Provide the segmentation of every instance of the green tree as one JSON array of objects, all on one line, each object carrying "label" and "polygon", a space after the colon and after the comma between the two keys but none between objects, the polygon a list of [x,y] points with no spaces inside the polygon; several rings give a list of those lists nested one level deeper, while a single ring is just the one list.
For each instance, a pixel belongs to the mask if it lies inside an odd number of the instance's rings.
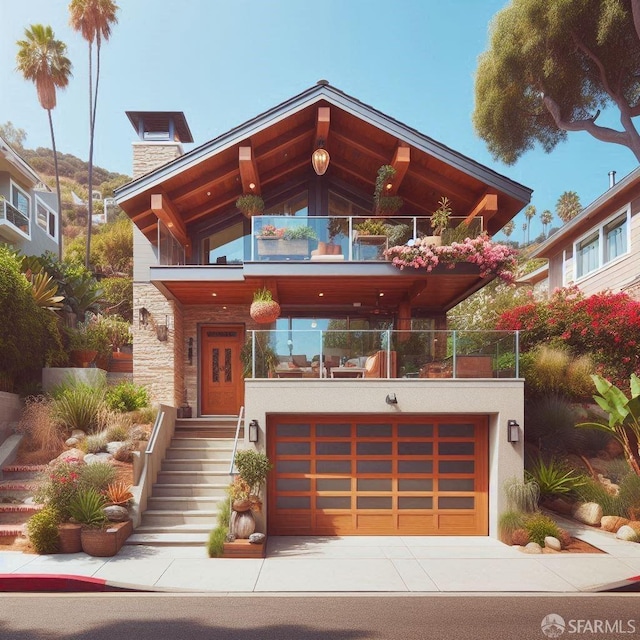
[{"label": "green tree", "polygon": [[553,218],[553,214],[548,210],[544,210],[541,215],[541,220],[543,228],[543,235],[547,238],[547,227],[551,222]]},{"label": "green tree", "polygon": [[574,191],[566,191],[560,195],[556,204],[556,214],[564,224],[580,213],[582,207],[580,201],[578,194]]},{"label": "green tree", "polygon": [[[72,64],[66,56],[67,47],[62,41],[56,40],[52,27],[35,24],[25,30],[25,40],[18,41],[17,68],[26,80],[30,80],[35,84],[40,105],[47,111],[53,150],[58,206],[61,212],[62,205],[55,137],[51,112],[56,106],[56,88],[65,88],[68,84],[71,73]],[[57,231],[58,237],[58,258],[62,256],[62,244],[61,221],[59,218]]]},{"label": "green tree", "polygon": [[27,137],[27,132],[23,129],[14,127],[13,123],[7,120],[6,124],[0,125],[0,136],[17,151],[22,151],[24,143]]},{"label": "green tree", "polygon": [[[95,125],[100,74],[100,57],[102,40],[108,41],[111,34],[111,26],[117,22],[117,14],[118,6],[111,0],[72,0],[69,6],[70,16],[70,23],[73,29],[79,32],[89,45],[89,129],[90,137],[88,171],[88,192],[89,190],[87,225],[85,265],[89,270],[90,262],[91,235],[93,206],[92,190],[93,186],[93,160]],[[96,52],[96,64],[95,85],[93,75],[93,57],[94,41]]]},{"label": "green tree", "polygon": [[[491,24],[489,49],[481,55],[476,73],[474,123],[476,130],[496,158],[511,164],[538,142],[547,153],[567,138],[567,131],[585,131],[599,140],[628,147],[640,161],[640,136],[633,119],[640,114],[640,36],[640,0],[514,0],[496,15]],[[596,123],[601,109],[612,107],[619,111],[621,130]]]}]

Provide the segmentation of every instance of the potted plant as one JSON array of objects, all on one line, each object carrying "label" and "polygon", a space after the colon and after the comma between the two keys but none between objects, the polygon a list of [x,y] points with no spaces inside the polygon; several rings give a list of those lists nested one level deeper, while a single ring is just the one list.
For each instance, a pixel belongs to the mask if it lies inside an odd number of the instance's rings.
[{"label": "potted plant", "polygon": [[377,215],[384,216],[391,216],[398,212],[403,205],[403,199],[399,196],[395,196],[385,195],[390,185],[396,174],[395,168],[390,165],[383,165],[378,169],[374,191],[374,211]]},{"label": "potted plant", "polygon": [[438,203],[439,205],[438,209],[432,213],[431,220],[431,226],[433,230],[433,236],[426,237],[431,240],[430,244],[437,246],[441,246],[441,236],[443,231],[447,229],[452,212],[449,199],[443,195]]},{"label": "potted plant", "polygon": [[354,230],[361,236],[387,236],[387,225],[379,220],[375,220],[370,218],[354,225]]},{"label": "potted plant", "polygon": [[67,329],[67,335],[68,339],[70,360],[73,366],[85,368],[91,364],[99,353],[107,353],[110,349],[107,337],[94,319],[89,319],[88,321],[79,323],[75,329]]},{"label": "potted plant", "polygon": [[262,214],[264,210],[265,206],[263,198],[259,195],[255,194],[243,194],[237,199],[236,204],[237,209],[241,211],[246,217],[250,218],[253,216]]},{"label": "potted plant", "polygon": [[280,316],[280,305],[273,299],[271,291],[265,287],[254,291],[253,301],[250,308],[250,315],[256,323],[265,324],[273,322]]}]

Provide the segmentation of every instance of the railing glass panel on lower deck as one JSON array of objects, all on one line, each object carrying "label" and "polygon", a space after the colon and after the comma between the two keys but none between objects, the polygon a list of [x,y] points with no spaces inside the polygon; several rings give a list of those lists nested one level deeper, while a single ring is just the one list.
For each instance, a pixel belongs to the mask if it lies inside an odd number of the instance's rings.
[{"label": "railing glass panel on lower deck", "polygon": [[162,221],[158,221],[158,264],[167,266],[174,265],[182,265],[186,264],[185,259],[185,249],[175,237],[170,230]]},{"label": "railing glass panel on lower deck", "polygon": [[[252,217],[252,240],[250,261],[384,261],[384,249],[392,246],[403,245],[414,239],[432,235],[431,219],[427,217],[364,218],[360,217],[311,217],[263,215]],[[442,242],[447,245],[454,241],[462,241],[467,237],[476,237],[483,231],[483,222],[480,216],[467,223],[462,217],[451,217],[448,228],[442,232]]]},{"label": "railing glass panel on lower deck", "polygon": [[377,331],[325,330],[275,330],[271,331],[249,331],[244,349],[245,378],[499,378],[519,378],[519,333],[511,331],[405,331],[381,330]]},{"label": "railing glass panel on lower deck", "polygon": [[8,201],[3,199],[4,200],[0,200],[0,219],[4,220],[12,224],[15,228],[20,230],[25,235],[30,237],[30,219]]}]

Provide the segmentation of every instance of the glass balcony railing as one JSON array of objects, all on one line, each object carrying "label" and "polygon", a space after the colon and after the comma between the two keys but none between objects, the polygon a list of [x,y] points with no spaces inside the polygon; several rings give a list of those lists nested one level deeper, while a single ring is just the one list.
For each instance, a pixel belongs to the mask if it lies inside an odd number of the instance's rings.
[{"label": "glass balcony railing", "polygon": [[285,330],[249,331],[242,353],[245,378],[503,378],[519,378],[519,333],[511,331],[413,331]]},{"label": "glass balcony railing", "polygon": [[158,264],[167,266],[186,265],[185,256],[185,249],[162,221],[158,221]]},{"label": "glass balcony railing", "polygon": [[[309,217],[264,215],[252,218],[251,254],[249,259],[253,261],[384,261],[384,250],[392,246],[407,244],[410,240],[433,234],[430,217],[365,218],[361,217]],[[457,240],[462,241],[467,237],[476,237],[483,231],[483,222],[481,217],[474,218],[469,224],[465,223],[465,218],[450,218],[449,227],[442,232],[442,240],[445,245]]]},{"label": "glass balcony railing", "polygon": [[24,214],[11,204],[8,200],[2,199],[0,202],[0,220],[4,223],[10,223],[13,227],[21,232],[25,237],[30,238],[30,218]]}]

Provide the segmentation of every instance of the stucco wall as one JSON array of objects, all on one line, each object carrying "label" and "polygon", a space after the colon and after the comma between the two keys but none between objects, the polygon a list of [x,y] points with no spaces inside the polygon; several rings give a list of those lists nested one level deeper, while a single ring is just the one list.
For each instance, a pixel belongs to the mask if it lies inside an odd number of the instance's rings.
[{"label": "stucco wall", "polygon": [[[261,430],[258,448],[263,449],[268,435],[265,431],[268,414],[284,413],[303,414],[315,413],[326,414],[364,413],[387,414],[480,414],[489,416],[489,534],[498,537],[498,517],[507,507],[503,489],[505,481],[514,476],[522,478],[524,466],[524,445],[523,441],[524,417],[524,383],[523,379],[468,380],[422,379],[370,380],[329,380],[267,379],[263,380],[247,380],[245,393],[246,425],[253,419],[258,420]],[[512,444],[507,441],[507,422],[513,418],[522,426],[520,443]],[[398,405],[388,405],[385,401],[387,393],[396,393]]]},{"label": "stucco wall", "polygon": [[19,396],[15,394],[4,392],[0,392],[0,443],[2,443],[6,437],[12,433],[14,428],[20,420],[22,409],[22,402]]}]

